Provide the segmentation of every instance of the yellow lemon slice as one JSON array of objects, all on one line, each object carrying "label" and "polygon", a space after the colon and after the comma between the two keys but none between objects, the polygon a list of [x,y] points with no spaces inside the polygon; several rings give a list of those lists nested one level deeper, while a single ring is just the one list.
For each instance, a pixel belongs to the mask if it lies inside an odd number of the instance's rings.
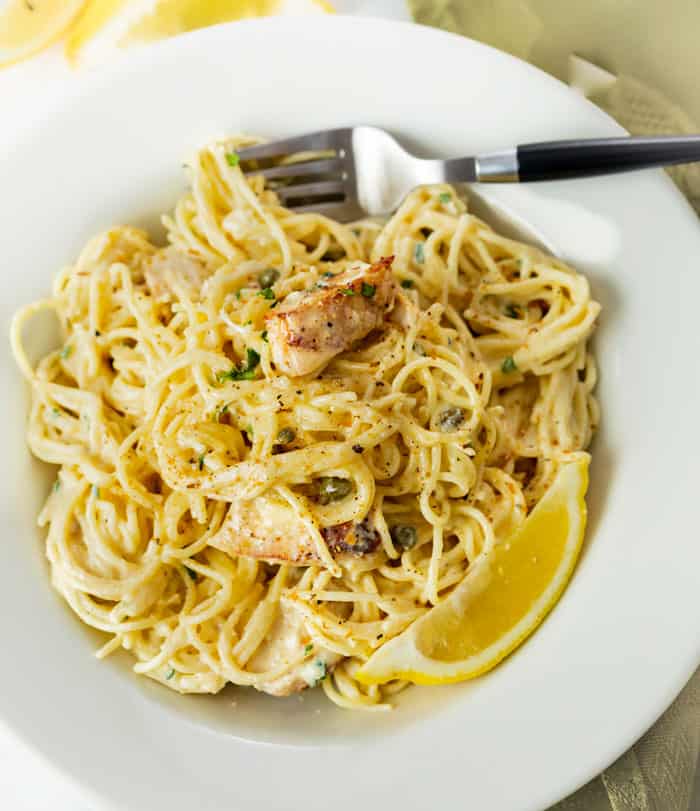
[{"label": "yellow lemon slice", "polygon": [[588,481],[588,454],[581,454],[561,468],[549,489],[517,531],[505,542],[499,544],[469,571],[464,580],[449,596],[402,633],[376,651],[355,676],[363,684],[380,684],[399,677],[421,684],[440,684],[470,679],[489,671],[516,648],[535,630],[558,600],[571,576],[580,552],[586,523],[585,493]]},{"label": "yellow lemon slice", "polygon": [[86,0],[10,0],[0,12],[0,67],[22,60],[48,47],[65,32],[85,5]]},{"label": "yellow lemon slice", "polygon": [[79,57],[88,59],[101,56],[124,45],[153,41],[216,24],[249,18],[285,14],[326,13],[334,11],[331,5],[323,0],[92,0],[86,12],[71,31],[66,41],[66,54],[72,62]]}]

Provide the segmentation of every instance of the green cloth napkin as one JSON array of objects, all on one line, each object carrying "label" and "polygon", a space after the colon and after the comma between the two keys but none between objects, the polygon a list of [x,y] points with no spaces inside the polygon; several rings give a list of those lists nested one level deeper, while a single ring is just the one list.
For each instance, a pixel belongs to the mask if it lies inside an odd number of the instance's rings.
[{"label": "green cloth napkin", "polygon": [[[700,26],[700,3],[689,4],[676,0],[588,0],[581,2],[558,0],[408,0],[415,21],[475,38],[528,61],[572,84],[621,123],[631,134],[691,133],[700,131],[694,121],[682,75],[678,80],[676,98],[668,76],[668,48],[673,48],[674,62],[693,60],[693,77],[698,69],[697,49],[677,48],[689,34],[683,29],[697,31]],[[700,749],[700,673],[699,669],[674,703],[655,725],[626,753],[599,776],[550,811],[700,811],[698,805],[691,809]],[[670,169],[669,174],[700,215],[700,164]],[[659,30],[659,48],[653,49],[649,30]]]}]

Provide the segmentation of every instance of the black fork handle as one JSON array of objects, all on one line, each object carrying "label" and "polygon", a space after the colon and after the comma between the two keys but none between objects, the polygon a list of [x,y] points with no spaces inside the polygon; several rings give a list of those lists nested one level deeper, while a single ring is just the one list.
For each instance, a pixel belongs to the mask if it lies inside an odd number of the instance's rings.
[{"label": "black fork handle", "polygon": [[518,146],[516,151],[518,168],[518,178],[520,182],[542,181],[593,176],[700,161],[700,135],[685,136],[629,137],[555,141],[535,143]]}]

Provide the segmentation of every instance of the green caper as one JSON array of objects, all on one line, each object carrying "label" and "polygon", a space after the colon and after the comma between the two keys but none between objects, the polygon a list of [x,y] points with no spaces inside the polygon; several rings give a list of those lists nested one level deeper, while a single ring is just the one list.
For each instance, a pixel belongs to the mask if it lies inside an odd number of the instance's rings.
[{"label": "green caper", "polygon": [[320,504],[326,505],[332,502],[341,500],[348,496],[353,490],[353,484],[351,480],[332,476],[322,477],[316,479],[317,497]]},{"label": "green caper", "polygon": [[438,417],[438,425],[443,432],[450,432],[458,430],[464,421],[465,417],[464,409],[457,407],[451,407],[442,411]]},{"label": "green caper", "polygon": [[258,282],[263,289],[272,287],[277,280],[279,279],[280,273],[276,268],[267,268],[258,275]]},{"label": "green caper", "polygon": [[406,550],[414,547],[417,541],[417,531],[415,527],[411,525],[395,525],[390,531],[392,539],[396,546]]},{"label": "green caper", "polygon": [[280,430],[277,435],[277,442],[284,445],[288,444],[294,441],[296,434],[295,430],[290,427],[285,427]]}]

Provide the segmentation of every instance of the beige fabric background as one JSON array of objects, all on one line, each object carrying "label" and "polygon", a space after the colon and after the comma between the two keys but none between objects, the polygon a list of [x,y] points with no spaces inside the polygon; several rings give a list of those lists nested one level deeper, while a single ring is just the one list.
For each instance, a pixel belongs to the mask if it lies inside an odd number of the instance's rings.
[{"label": "beige fabric background", "polygon": [[[526,60],[572,84],[619,121],[631,134],[700,133],[700,93],[698,89],[700,10],[699,0],[408,0],[416,21],[473,37]],[[640,741],[601,775],[555,807],[552,811],[700,811],[700,786],[695,793],[700,745],[700,669],[671,707]],[[670,175],[700,215],[700,163],[672,169]]]}]

